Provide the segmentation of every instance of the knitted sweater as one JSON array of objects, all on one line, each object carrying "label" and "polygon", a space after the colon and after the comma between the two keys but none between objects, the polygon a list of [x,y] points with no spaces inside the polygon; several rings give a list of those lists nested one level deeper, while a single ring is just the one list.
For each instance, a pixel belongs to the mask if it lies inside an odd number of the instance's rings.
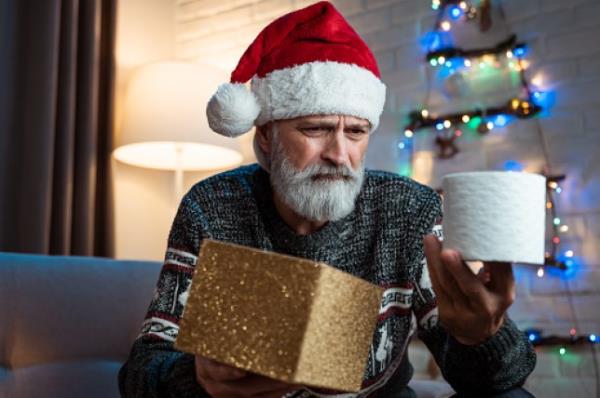
[{"label": "knitted sweater", "polygon": [[[176,351],[173,346],[202,240],[209,238],[325,262],[339,269],[384,287],[385,291],[361,390],[357,397],[387,397],[405,396],[413,371],[406,354],[407,344],[415,328],[434,356],[446,380],[461,394],[479,396],[509,389],[522,384],[535,365],[535,354],[527,338],[508,318],[495,336],[478,346],[465,346],[450,336],[438,322],[436,301],[429,278],[423,252],[422,237],[430,232],[441,215],[439,196],[432,190],[409,179],[391,173],[367,170],[364,182],[353,212],[339,221],[330,222],[317,232],[307,235],[298,235],[281,219],[273,203],[269,175],[256,164],[221,174],[197,183],[183,198],[171,228],[165,259],[156,290],[139,336],[134,344],[128,360],[119,373],[119,384],[122,395],[128,397],[208,397],[195,380],[194,356]],[[324,396],[317,392],[304,390],[290,396],[297,397]]]}]

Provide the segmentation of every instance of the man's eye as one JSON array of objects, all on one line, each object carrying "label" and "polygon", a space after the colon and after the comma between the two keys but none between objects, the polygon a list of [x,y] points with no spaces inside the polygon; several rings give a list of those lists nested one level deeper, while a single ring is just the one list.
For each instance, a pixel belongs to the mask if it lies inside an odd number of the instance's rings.
[{"label": "man's eye", "polygon": [[303,128],[300,130],[304,133],[311,134],[318,134],[326,132],[326,129],[321,127],[308,127],[307,128]]}]

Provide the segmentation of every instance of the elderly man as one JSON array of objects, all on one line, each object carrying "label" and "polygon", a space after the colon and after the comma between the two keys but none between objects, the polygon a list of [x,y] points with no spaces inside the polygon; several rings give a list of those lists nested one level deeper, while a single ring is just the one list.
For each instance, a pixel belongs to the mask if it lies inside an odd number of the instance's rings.
[{"label": "elderly man", "polygon": [[[321,2],[279,18],[264,29],[245,52],[232,75],[231,82],[220,86],[208,105],[207,114],[212,130],[232,137],[257,127],[253,145],[260,165],[242,167],[199,182],[184,196],[169,235],[168,247],[157,290],[139,336],[119,376],[122,395],[130,397],[319,397],[336,394],[287,384],[176,351],[173,346],[202,239],[210,238],[321,261],[386,288],[372,347],[365,370],[363,387],[356,397],[415,397],[414,393],[407,385],[413,373],[405,350],[413,331],[413,314],[418,334],[433,354],[445,378],[461,396],[530,397],[520,387],[535,365],[535,355],[529,342],[504,313],[514,299],[514,282],[510,264],[486,264],[483,272],[476,276],[465,266],[458,252],[442,250],[433,230],[441,214],[439,197],[434,191],[411,180],[391,173],[364,170],[364,159],[371,132],[376,129],[385,99],[385,89],[371,51],[329,2]],[[252,79],[251,92],[243,84]]]}]

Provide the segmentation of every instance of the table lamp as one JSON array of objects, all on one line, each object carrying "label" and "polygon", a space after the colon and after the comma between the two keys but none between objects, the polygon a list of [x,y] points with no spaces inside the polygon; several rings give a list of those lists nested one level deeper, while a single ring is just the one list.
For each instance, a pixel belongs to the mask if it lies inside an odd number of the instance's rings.
[{"label": "table lamp", "polygon": [[140,167],[164,170],[171,170],[175,172],[175,197],[179,200],[183,193],[183,171],[206,171],[227,169],[241,164],[242,160],[238,140],[221,136],[211,131],[206,118],[205,108],[208,101],[220,83],[228,80],[226,72],[207,65],[178,62],[160,62],[146,65],[137,69],[129,82],[123,107],[123,122],[119,141],[120,145],[113,153],[116,159],[125,163]]}]

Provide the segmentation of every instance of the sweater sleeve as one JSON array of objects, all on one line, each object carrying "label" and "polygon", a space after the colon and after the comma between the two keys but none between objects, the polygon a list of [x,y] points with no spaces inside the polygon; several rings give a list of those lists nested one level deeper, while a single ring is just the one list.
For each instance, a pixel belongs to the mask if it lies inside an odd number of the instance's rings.
[{"label": "sweater sleeve", "polygon": [[419,338],[424,342],[432,353],[445,379],[462,396],[482,396],[507,390],[522,385],[535,366],[536,358],[532,345],[527,338],[508,317],[496,334],[480,345],[471,346],[463,345],[450,335],[439,322],[435,296],[429,276],[423,249],[422,239],[425,234],[433,232],[441,236],[441,209],[439,196],[432,192],[430,198],[420,211],[420,218],[422,222],[417,239],[414,243],[413,251],[416,255],[412,262],[415,266],[415,273],[413,307],[417,320]]},{"label": "sweater sleeve", "polygon": [[210,397],[195,380],[195,371],[194,356],[177,351],[173,345],[179,329],[179,323],[186,301],[201,241],[207,228],[202,213],[189,192],[182,200],[170,230],[165,258],[159,277],[154,296],[142,325],[140,334],[134,343],[128,359],[119,372],[119,389],[123,397],[153,398],[158,397]]}]

